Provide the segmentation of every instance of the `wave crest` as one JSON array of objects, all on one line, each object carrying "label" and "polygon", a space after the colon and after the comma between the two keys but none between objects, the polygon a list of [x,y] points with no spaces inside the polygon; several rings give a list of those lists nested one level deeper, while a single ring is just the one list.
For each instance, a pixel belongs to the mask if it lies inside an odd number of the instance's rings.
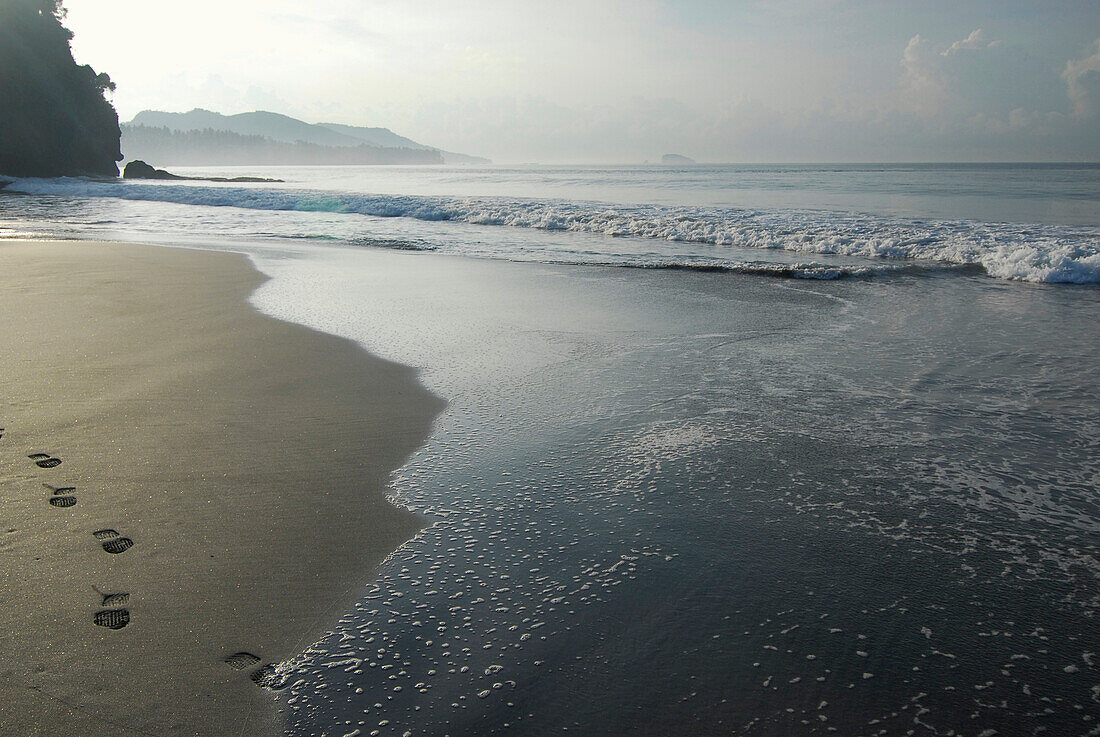
[{"label": "wave crest", "polygon": [[[54,180],[15,180],[7,189],[32,194],[84,197],[104,197],[214,207],[233,207],[257,210],[342,213],[384,218],[399,218],[582,233],[688,243],[876,259],[932,262],[979,267],[994,278],[1041,282],[1091,284],[1100,283],[1100,234],[1094,228],[887,217],[826,211],[608,205],[603,203],[503,198],[467,198],[360,194],[256,187],[229,187],[62,179]],[[670,263],[654,263],[647,266],[700,268],[688,258]],[[737,263],[707,267],[741,270]],[[821,278],[853,275],[839,268],[835,276]]]}]

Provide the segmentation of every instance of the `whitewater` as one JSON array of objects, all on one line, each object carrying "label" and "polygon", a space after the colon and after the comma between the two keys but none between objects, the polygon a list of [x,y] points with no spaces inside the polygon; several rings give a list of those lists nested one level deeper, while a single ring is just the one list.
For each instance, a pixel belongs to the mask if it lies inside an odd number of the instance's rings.
[{"label": "whitewater", "polygon": [[270,278],[250,298],[262,313],[354,340],[373,354],[415,368],[425,386],[448,402],[428,441],[392,479],[393,501],[422,515],[428,526],[380,567],[374,582],[326,636],[280,667],[290,683],[277,697],[287,735],[584,735],[626,737],[957,734],[1097,735],[1100,550],[1100,289],[1100,168],[1093,165],[685,166],[681,167],[298,167],[181,169],[183,175],[274,177],[284,184],[246,184],[19,179],[0,190],[0,239],[67,238],[132,241],[243,252]]},{"label": "whitewater", "polygon": [[[994,278],[1033,282],[1097,284],[1100,274],[1100,168],[1088,165],[958,165],[948,166],[752,167],[518,167],[463,169],[439,167],[258,167],[253,171],[285,183],[237,185],[68,179],[11,181],[5,191],[27,195],[23,202],[9,198],[0,216],[25,228],[27,217],[61,202],[76,203],[65,222],[78,235],[139,231],[153,237],[185,230],[191,238],[308,239],[360,246],[435,251],[473,257],[552,263],[716,270],[818,279],[975,270]],[[240,168],[180,169],[189,175],[237,175]]]}]

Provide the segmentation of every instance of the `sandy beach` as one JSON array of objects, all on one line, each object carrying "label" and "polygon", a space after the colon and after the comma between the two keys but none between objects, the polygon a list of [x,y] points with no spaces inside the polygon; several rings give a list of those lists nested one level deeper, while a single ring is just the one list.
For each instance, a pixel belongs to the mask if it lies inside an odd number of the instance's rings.
[{"label": "sandy beach", "polygon": [[277,686],[277,674],[264,680],[265,667],[294,655],[327,630],[357,599],[379,562],[416,532],[422,520],[386,501],[388,475],[425,439],[443,403],[418,384],[414,370],[370,356],[353,343],[260,315],[245,300],[264,279],[242,255],[106,243],[9,241],[0,245],[0,429],[0,596],[0,732],[5,735],[47,734],[262,735],[279,731],[271,692],[254,681]]}]

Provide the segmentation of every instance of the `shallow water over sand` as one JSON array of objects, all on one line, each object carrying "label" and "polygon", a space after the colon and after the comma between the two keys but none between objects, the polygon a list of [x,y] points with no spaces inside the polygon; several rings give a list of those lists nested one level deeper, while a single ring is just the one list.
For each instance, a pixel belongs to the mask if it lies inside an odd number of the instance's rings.
[{"label": "shallow water over sand", "polygon": [[433,436],[394,483],[399,500],[436,523],[396,554],[354,611],[304,658],[284,702],[290,734],[630,734],[974,734],[1089,734],[1100,711],[1098,610],[1100,370],[1100,298],[1094,290],[1014,284],[966,276],[807,284],[718,274],[631,271],[470,261],[433,255],[334,251],[258,257],[260,267],[275,277],[254,299],[263,310],[357,339],[385,357],[424,367],[424,382],[451,402]]},{"label": "shallow water over sand", "polygon": [[394,555],[353,613],[298,661],[282,706],[291,735],[486,734],[712,735],[1096,734],[1100,720],[1100,500],[1100,253],[1097,166],[883,166],[837,167],[292,168],[278,173],[286,185],[245,187],[55,180],[14,183],[0,197],[0,239],[16,234],[144,240],[246,251],[274,278],[253,299],[264,312],[359,341],[373,353],[422,369],[426,385],[450,403],[430,439],[394,481],[399,500],[434,523]]}]

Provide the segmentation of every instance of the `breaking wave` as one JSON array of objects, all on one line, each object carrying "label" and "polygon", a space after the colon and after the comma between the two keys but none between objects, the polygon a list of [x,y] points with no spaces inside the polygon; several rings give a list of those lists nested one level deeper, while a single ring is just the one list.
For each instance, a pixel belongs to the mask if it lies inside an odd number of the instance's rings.
[{"label": "breaking wave", "polygon": [[684,268],[739,271],[811,278],[837,278],[898,269],[886,266],[850,267],[815,264],[746,264],[744,259],[723,259],[720,246],[891,261],[919,262],[979,268],[991,277],[1034,282],[1100,284],[1100,231],[1091,227],[892,217],[816,210],[773,210],[643,205],[613,205],[594,202],[487,197],[452,197],[380,195],[257,187],[231,187],[75,179],[15,180],[6,189],[30,194],[118,199],[255,210],[357,214],[377,218],[410,218],[426,222],[447,222],[591,234],[720,247],[703,258],[687,249],[681,256],[664,249],[660,260],[638,263],[612,258],[610,263],[651,268]]}]

